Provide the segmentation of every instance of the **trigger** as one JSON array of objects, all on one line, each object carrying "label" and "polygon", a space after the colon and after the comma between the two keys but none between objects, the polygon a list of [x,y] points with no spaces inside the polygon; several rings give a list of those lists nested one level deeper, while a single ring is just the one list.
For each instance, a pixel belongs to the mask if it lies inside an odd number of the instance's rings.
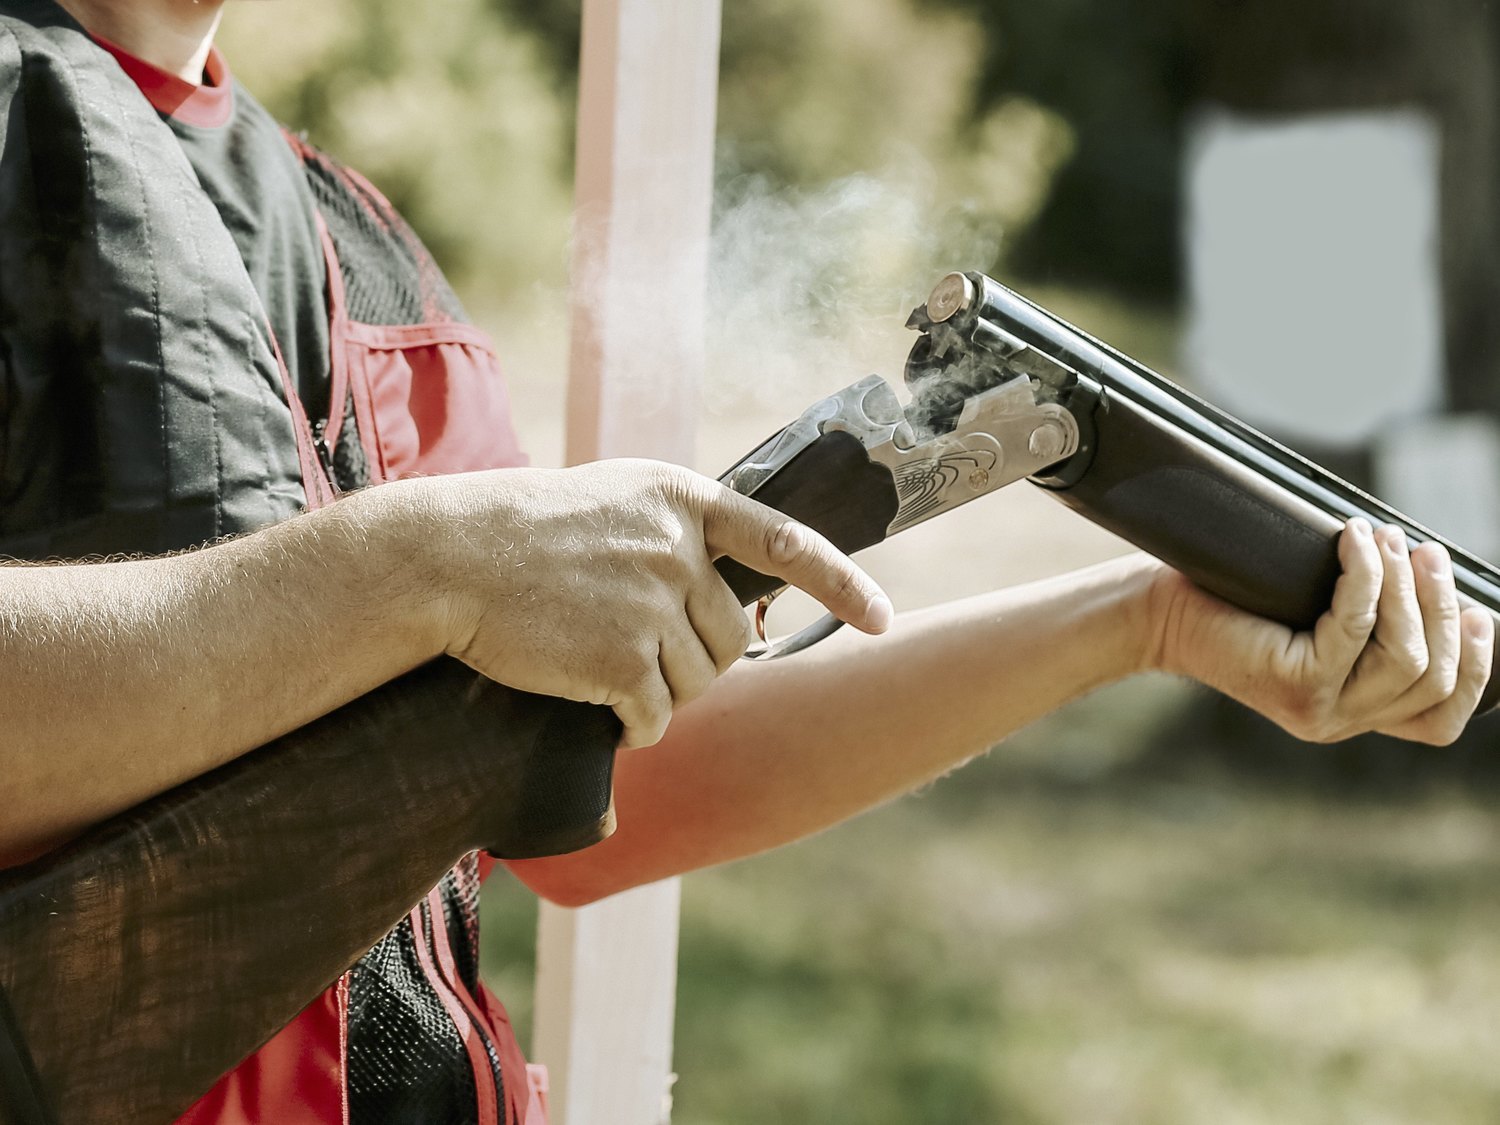
[{"label": "trigger", "polygon": [[772,603],[788,588],[785,584],[758,599],[755,611],[754,626],[758,639],[743,654],[742,659],[753,661],[767,661],[781,658],[806,649],[831,635],[845,624],[842,620],[828,614],[794,634],[772,640],[766,636],[765,617]]}]

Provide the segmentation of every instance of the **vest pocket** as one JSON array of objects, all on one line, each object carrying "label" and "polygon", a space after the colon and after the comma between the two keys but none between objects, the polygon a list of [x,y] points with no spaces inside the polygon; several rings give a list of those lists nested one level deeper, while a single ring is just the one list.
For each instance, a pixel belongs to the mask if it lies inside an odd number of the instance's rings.
[{"label": "vest pocket", "polygon": [[407,477],[526,465],[513,428],[508,395],[496,356],[487,334],[472,325],[455,322],[414,325],[380,326],[346,322],[342,327],[344,355],[359,431],[371,468],[372,483]]}]

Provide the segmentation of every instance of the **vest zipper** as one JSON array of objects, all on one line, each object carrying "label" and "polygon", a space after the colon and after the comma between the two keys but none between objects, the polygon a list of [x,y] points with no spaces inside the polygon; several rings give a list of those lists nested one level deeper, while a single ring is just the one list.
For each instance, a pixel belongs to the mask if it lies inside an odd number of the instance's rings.
[{"label": "vest zipper", "polygon": [[336,495],[341,491],[334,472],[332,452],[327,439],[328,419],[321,419],[312,426],[313,444],[314,451]]}]

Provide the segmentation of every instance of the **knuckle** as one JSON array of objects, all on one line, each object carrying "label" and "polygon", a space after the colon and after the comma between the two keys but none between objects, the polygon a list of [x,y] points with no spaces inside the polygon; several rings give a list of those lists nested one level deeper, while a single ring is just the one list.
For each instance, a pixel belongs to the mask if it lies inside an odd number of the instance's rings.
[{"label": "knuckle", "polygon": [[679,506],[692,496],[691,482],[683,469],[670,463],[651,460],[641,460],[634,463],[638,469],[642,490],[659,497],[673,506]]},{"label": "knuckle", "polygon": [[672,705],[672,697],[665,684],[657,678],[656,682],[642,682],[630,694],[635,706],[635,711],[642,726],[653,726],[661,722],[663,717],[671,713]]},{"label": "knuckle", "polygon": [[715,672],[721,676],[735,664],[754,641],[754,632],[749,620],[741,614],[736,621],[730,620],[713,649],[717,654],[714,660]]},{"label": "knuckle", "polygon": [[1395,656],[1395,664],[1402,673],[1410,677],[1413,682],[1425,676],[1430,666],[1430,657],[1425,645],[1414,644],[1400,647]]},{"label": "knuckle", "polygon": [[678,670],[667,684],[672,708],[680,707],[702,695],[712,683],[715,674],[711,666],[705,662],[701,665],[696,664],[687,670]]},{"label": "knuckle", "polygon": [[717,677],[717,670],[712,664],[705,662],[699,670],[691,677],[684,693],[684,698],[677,700],[680,704],[699,697],[709,690]]},{"label": "knuckle", "polygon": [[657,546],[660,572],[675,589],[686,590],[700,579],[698,562],[701,552],[685,532],[680,523],[674,521],[664,529],[663,538]]},{"label": "knuckle", "polygon": [[852,570],[845,570],[838,577],[831,592],[833,600],[842,602],[852,598],[860,591],[861,584],[857,573]]},{"label": "knuckle", "polygon": [[765,553],[772,562],[778,565],[787,565],[797,560],[807,550],[807,535],[801,524],[789,519],[779,519],[767,528],[765,540]]},{"label": "knuckle", "polygon": [[675,484],[679,478],[679,471],[678,467],[668,462],[652,459],[642,458],[631,462],[641,474],[643,479],[659,487],[666,488]]},{"label": "knuckle", "polygon": [[625,666],[622,677],[624,684],[632,694],[647,699],[653,692],[654,686],[660,675],[658,648],[655,643],[638,642],[625,649]]},{"label": "knuckle", "polygon": [[656,728],[664,728],[672,713],[672,700],[669,693],[663,692],[658,696],[650,699],[643,710],[647,721],[647,725]]},{"label": "knuckle", "polygon": [[1375,627],[1377,620],[1377,612],[1373,603],[1367,606],[1363,606],[1345,615],[1343,619],[1344,628],[1350,636],[1358,639],[1368,637]]}]

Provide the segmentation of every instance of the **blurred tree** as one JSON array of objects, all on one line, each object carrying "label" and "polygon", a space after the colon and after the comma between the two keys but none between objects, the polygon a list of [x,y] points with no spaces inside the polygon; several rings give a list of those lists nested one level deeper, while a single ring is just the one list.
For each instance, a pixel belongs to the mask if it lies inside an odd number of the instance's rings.
[{"label": "blurred tree", "polygon": [[1441,242],[1449,401],[1453,410],[1500,410],[1500,228],[1500,11],[1487,0],[1453,0],[1440,4],[1412,4],[1403,0],[1264,0],[1259,4],[1218,6],[1193,28],[1193,52],[1202,62],[1201,96],[1247,112],[1279,113],[1418,106],[1431,113],[1443,131]]},{"label": "blurred tree", "polygon": [[[1071,150],[1071,132],[1062,118],[1024,97],[997,98],[977,112],[972,92],[984,54],[980,29],[968,12],[920,8],[911,0],[827,0],[811,5],[790,0],[765,0],[753,5],[726,5],[723,18],[719,115],[719,217],[734,215],[742,203],[788,189],[795,208],[817,210],[809,194],[830,188],[829,207],[845,213],[852,197],[836,185],[856,176],[911,202],[915,223],[893,229],[889,212],[876,207],[866,217],[874,224],[885,224],[886,251],[901,241],[929,253],[940,243],[949,262],[992,269],[997,249],[1024,228],[1046,197],[1053,173]],[[511,20],[530,29],[555,69],[557,89],[570,98],[576,83],[580,0],[538,6],[513,0],[488,0]],[[913,254],[889,254],[892,273]]]},{"label": "blurred tree", "polygon": [[552,73],[533,36],[518,31],[498,8],[484,0],[449,0],[417,10],[397,0],[323,0],[291,11],[280,5],[230,5],[221,40],[236,72],[282,121],[308,132],[313,141],[364,172],[404,212],[462,288],[484,297],[542,280],[561,284],[570,205],[566,110],[552,85]]},{"label": "blurred tree", "polygon": [[1500,411],[1500,231],[1500,9],[1485,0],[1416,5],[1404,0],[1269,0],[1251,5],[1195,5],[1183,0],[1056,0],[1042,5],[1018,0],[921,0],[929,10],[968,10],[984,29],[985,56],[975,93],[975,114],[1017,93],[1034,99],[1065,117],[1077,135],[1075,156],[1059,171],[1053,193],[1018,247],[1015,264],[1034,274],[1066,280],[1104,283],[1128,293],[1174,294],[1180,280],[1180,175],[1184,124],[1198,105],[1216,103],[1241,112],[1275,114],[1417,105],[1434,114],[1444,133],[1441,253],[1451,407]]},{"label": "blurred tree", "polygon": [[[1452,404],[1459,408],[1500,410],[1500,210],[1500,145],[1496,136],[1500,9],[1480,0],[1418,6],[1405,0],[1270,0],[1254,5],[1202,5],[1179,0],[874,0],[763,1],[725,7],[720,107],[723,176],[760,176],[769,187],[812,188],[858,172],[886,179],[922,202],[929,228],[964,209],[970,265],[999,241],[1006,268],[1041,279],[1100,284],[1137,296],[1173,296],[1180,280],[1180,163],[1185,123],[1196,106],[1212,101],[1243,112],[1283,113],[1392,105],[1425,106],[1444,126],[1443,269]],[[297,12],[294,37],[280,5],[233,5],[225,34],[236,65],[279,115],[370,174],[410,216],[463,285],[512,289],[532,278],[562,279],[581,1],[455,0],[417,10],[396,0],[326,0]]]},{"label": "blurred tree", "polygon": [[984,61],[973,93],[976,116],[1008,98],[1026,95],[1060,114],[1074,129],[1077,144],[1071,159],[1059,170],[1052,193],[1017,248],[1014,265],[1043,279],[1105,284],[1134,295],[1175,295],[1179,279],[1180,152],[1184,117],[1197,99],[1196,62],[1190,48],[1187,0],[1056,0],[1040,4],[1014,0],[922,0],[928,12],[958,7],[970,12],[983,29]]}]

